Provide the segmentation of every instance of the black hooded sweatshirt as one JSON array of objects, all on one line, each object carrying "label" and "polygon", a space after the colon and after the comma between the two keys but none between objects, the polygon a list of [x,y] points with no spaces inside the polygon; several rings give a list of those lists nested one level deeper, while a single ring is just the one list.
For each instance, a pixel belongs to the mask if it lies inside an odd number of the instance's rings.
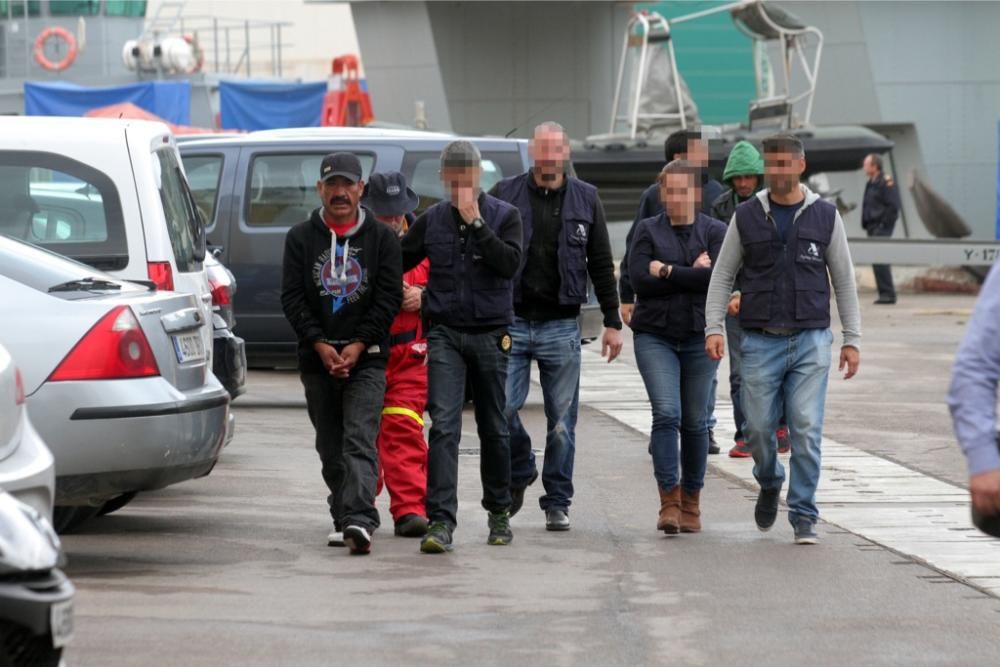
[{"label": "black hooded sweatshirt", "polygon": [[312,345],[319,340],[327,341],[339,351],[352,342],[363,342],[367,348],[358,360],[358,367],[370,364],[385,365],[389,350],[389,329],[402,303],[402,267],[400,245],[395,233],[388,226],[378,222],[371,211],[361,207],[359,211],[359,224],[334,242],[332,233],[321,217],[321,209],[316,209],[309,220],[296,225],[289,230],[285,242],[281,299],[283,312],[297,334],[299,366],[301,372],[326,372]]}]

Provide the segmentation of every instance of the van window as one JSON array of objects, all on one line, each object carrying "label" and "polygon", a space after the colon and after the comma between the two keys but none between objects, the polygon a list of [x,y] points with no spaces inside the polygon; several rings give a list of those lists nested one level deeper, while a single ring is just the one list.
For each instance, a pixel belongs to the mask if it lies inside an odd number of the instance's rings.
[{"label": "van window", "polygon": [[201,270],[200,262],[196,256],[196,246],[200,233],[201,221],[186,185],[183,173],[173,149],[168,148],[155,151],[154,169],[160,197],[178,272],[191,272]]},{"label": "van window", "polygon": [[181,156],[190,189],[196,205],[202,214],[207,226],[212,226],[214,222],[224,158],[220,155],[199,155],[195,156]]},{"label": "van window", "polygon": [[[445,191],[440,176],[440,153],[408,153],[403,162],[403,171],[409,185],[419,197],[418,212],[422,211],[445,197]],[[490,190],[495,184],[504,178],[524,172],[519,152],[485,152],[482,156],[481,190],[485,192]]]},{"label": "van window", "polygon": [[[309,154],[268,154],[255,157],[251,166],[247,200],[248,204],[247,223],[256,226],[290,226],[306,220],[320,203],[315,187],[318,177],[322,160],[328,152]],[[370,154],[356,154],[362,164],[363,180],[367,180],[375,162],[375,156]]]},{"label": "van window", "polygon": [[27,151],[0,151],[0,233],[35,244],[106,270],[119,270],[128,265],[127,242],[119,194],[111,178],[95,168],[57,154]]}]

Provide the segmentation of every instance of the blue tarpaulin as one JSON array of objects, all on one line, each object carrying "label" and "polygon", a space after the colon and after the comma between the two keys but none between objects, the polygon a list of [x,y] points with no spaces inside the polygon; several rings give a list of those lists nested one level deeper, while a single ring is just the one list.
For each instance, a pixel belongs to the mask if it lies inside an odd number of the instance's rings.
[{"label": "blue tarpaulin", "polygon": [[190,125],[190,108],[191,86],[189,81],[156,81],[117,86],[99,87],[89,87],[67,82],[35,83],[28,82],[24,83],[25,114],[39,116],[81,116],[91,110],[115,104],[129,102],[171,123],[179,125]]},{"label": "blue tarpaulin", "polygon": [[324,95],[327,90],[327,82],[289,84],[265,82],[221,81],[220,86],[220,121],[223,129],[245,130],[249,131],[293,127],[311,127],[320,125]]}]

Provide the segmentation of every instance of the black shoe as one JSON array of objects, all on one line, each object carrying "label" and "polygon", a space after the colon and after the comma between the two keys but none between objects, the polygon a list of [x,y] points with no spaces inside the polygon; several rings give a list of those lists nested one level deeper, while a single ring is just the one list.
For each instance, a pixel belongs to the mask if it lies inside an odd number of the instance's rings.
[{"label": "black shoe", "polygon": [[450,552],[452,549],[452,531],[444,522],[431,522],[423,539],[420,546],[420,552],[427,554],[434,554]]},{"label": "black shoe", "polygon": [[512,542],[513,536],[510,526],[510,513],[506,511],[490,512],[488,522],[490,530],[489,536],[487,541],[488,545],[501,546],[509,545]]},{"label": "black shoe", "polygon": [[428,519],[416,514],[407,514],[395,522],[394,535],[402,537],[422,537],[427,533],[428,523]]},{"label": "black shoe", "polygon": [[708,429],[708,436],[709,442],[708,453],[711,455],[716,455],[720,453],[721,449],[715,439],[713,429]]},{"label": "black shoe", "polygon": [[538,478],[538,472],[535,468],[531,477],[525,486],[519,487],[512,487],[511,490],[512,503],[509,515],[512,517],[521,509],[523,505],[525,492],[527,487],[532,485]]},{"label": "black shoe", "polygon": [[352,555],[366,555],[370,553],[372,540],[371,535],[367,529],[363,527],[355,525],[348,525],[344,531],[344,542],[348,547]]},{"label": "black shoe", "polygon": [[558,509],[550,509],[545,511],[546,517],[546,529],[549,531],[566,531],[570,530],[570,522],[568,517],[568,513],[564,510]]},{"label": "black shoe", "polygon": [[897,303],[895,298],[892,299],[880,298],[874,301],[874,305],[893,305]]},{"label": "black shoe", "polygon": [[818,543],[818,536],[815,529],[815,522],[810,519],[804,518],[800,518],[794,525],[794,538],[795,544],[802,545],[814,545]]},{"label": "black shoe", "polygon": [[761,489],[758,496],[755,509],[755,519],[757,526],[761,531],[766,532],[772,528],[777,518],[780,495],[780,488],[778,489]]}]

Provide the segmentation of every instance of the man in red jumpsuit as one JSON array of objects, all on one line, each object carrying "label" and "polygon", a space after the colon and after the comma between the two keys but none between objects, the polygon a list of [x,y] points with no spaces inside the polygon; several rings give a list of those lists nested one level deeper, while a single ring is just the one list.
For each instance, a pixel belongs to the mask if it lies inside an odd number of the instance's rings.
[{"label": "man in red jumpsuit", "polygon": [[[379,464],[379,494],[384,481],[390,496],[390,512],[393,516],[396,536],[423,537],[427,528],[425,502],[427,478],[427,445],[425,441],[423,416],[427,399],[426,340],[424,335],[420,310],[423,290],[428,280],[429,264],[425,261],[403,275],[403,303],[390,329],[391,343],[390,354],[386,369],[387,383],[380,430],[377,441]],[[408,187],[404,176],[399,171],[371,174],[363,202],[381,222],[390,225],[401,237],[407,230],[408,222],[418,203],[418,196]]]}]

